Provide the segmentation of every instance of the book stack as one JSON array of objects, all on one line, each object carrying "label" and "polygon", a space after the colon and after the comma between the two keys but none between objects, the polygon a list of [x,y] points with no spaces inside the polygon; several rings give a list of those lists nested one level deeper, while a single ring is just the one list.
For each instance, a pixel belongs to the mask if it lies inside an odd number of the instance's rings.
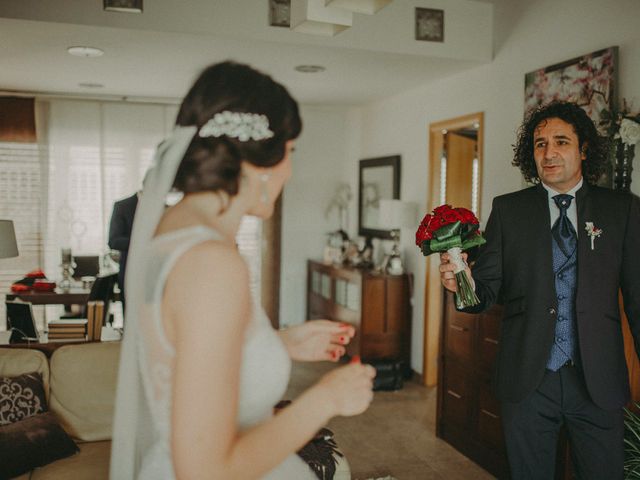
[{"label": "book stack", "polygon": [[83,340],[86,338],[87,328],[87,319],[61,319],[59,320],[53,320],[48,323],[48,340]]},{"label": "book stack", "polygon": [[87,338],[91,341],[101,341],[101,335],[104,312],[104,301],[90,301],[87,305],[88,322],[87,325]]}]

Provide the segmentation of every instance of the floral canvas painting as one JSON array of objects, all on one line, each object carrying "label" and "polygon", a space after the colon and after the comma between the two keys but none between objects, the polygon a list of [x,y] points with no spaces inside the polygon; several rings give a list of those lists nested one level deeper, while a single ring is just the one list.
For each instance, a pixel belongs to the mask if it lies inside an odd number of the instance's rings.
[{"label": "floral canvas painting", "polygon": [[610,111],[615,104],[618,47],[612,47],[530,72],[525,75],[525,112],[537,106],[555,100],[572,101],[583,107],[592,119],[596,125],[600,125],[602,110]]}]

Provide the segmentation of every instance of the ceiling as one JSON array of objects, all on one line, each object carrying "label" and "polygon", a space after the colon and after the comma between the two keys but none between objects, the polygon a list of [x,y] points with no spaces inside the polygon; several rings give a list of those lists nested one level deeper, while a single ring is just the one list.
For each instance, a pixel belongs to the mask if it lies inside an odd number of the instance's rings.
[{"label": "ceiling", "polygon": [[[182,97],[200,70],[209,64],[226,59],[232,59],[248,63],[272,75],[287,86],[298,100],[307,104],[362,104],[392,95],[490,61],[492,57],[493,4],[477,0],[396,0],[375,15],[354,15],[353,27],[334,37],[308,35],[268,25],[268,0],[146,0],[143,14],[104,12],[101,0],[58,0],[54,2],[41,0],[0,0],[0,92],[31,92],[91,96],[107,95],[145,100],[175,101]],[[445,9],[445,43],[423,42],[414,40],[414,10],[417,6]],[[99,58],[71,57],[65,50],[72,45],[95,46],[106,52]],[[295,72],[294,67],[302,64],[323,65],[327,71],[313,74]],[[82,87],[80,83],[103,84],[102,88]]]}]

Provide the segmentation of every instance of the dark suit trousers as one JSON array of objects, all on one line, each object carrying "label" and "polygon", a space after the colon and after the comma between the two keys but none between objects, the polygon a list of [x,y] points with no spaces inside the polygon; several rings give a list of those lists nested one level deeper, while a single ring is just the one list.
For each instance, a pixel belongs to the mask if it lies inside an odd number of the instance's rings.
[{"label": "dark suit trousers", "polygon": [[554,476],[557,444],[560,427],[565,424],[569,438],[573,467],[579,480],[623,479],[624,447],[624,432],[623,413],[621,409],[610,411],[601,409],[592,402],[586,388],[580,367],[565,366],[554,372],[547,370],[539,387],[522,401],[517,403],[501,402],[502,419],[512,480],[553,480]]}]

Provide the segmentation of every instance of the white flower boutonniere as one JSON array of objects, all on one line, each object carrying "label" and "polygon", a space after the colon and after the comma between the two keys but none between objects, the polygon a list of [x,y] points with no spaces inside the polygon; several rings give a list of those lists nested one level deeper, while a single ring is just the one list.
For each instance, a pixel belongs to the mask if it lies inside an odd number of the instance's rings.
[{"label": "white flower boutonniere", "polygon": [[603,232],[602,229],[595,227],[593,222],[585,222],[585,229],[591,241],[591,250],[594,250],[594,244],[595,238],[601,236]]}]

